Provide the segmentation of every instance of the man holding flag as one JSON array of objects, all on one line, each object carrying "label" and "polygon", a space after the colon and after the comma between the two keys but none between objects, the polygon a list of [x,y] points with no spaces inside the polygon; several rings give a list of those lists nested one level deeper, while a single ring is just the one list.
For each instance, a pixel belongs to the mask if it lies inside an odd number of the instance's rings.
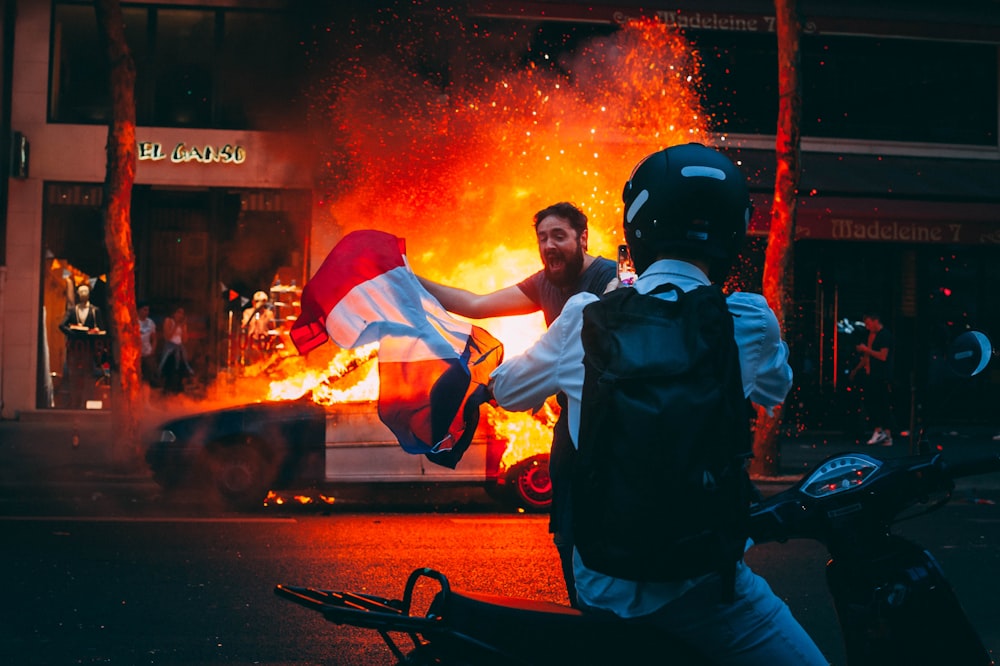
[{"label": "man holding flag", "polygon": [[[616,277],[617,262],[588,253],[588,218],[579,208],[568,202],[560,202],[541,210],[534,215],[534,226],[543,269],[514,285],[486,294],[476,294],[463,289],[443,285],[419,276],[420,283],[449,311],[466,317],[478,319],[533,313],[541,309],[547,326],[558,317],[568,299],[579,293],[602,294]],[[549,527],[559,554],[570,604],[577,604],[572,563],[573,539],[570,527],[568,476],[574,451],[567,426],[565,396],[561,393],[556,396],[561,409],[559,418],[554,428],[549,467],[553,488],[553,495]]]}]

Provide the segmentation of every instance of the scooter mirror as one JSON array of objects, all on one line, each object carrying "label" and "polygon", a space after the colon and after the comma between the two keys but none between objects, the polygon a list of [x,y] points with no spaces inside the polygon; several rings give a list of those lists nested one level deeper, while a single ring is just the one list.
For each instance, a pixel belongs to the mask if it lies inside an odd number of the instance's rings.
[{"label": "scooter mirror", "polygon": [[986,368],[993,355],[993,349],[989,338],[984,334],[978,331],[968,331],[958,336],[951,344],[948,355],[948,364],[951,370],[962,377],[973,377]]}]

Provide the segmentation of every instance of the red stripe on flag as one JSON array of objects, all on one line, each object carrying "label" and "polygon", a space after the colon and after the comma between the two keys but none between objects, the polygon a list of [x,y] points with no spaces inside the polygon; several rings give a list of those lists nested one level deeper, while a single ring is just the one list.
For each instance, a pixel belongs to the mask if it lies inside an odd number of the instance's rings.
[{"label": "red stripe on flag", "polygon": [[301,312],[290,332],[290,336],[300,353],[306,353],[327,341],[326,317],[343,297],[357,286],[382,274],[404,265],[405,241],[391,234],[375,230],[361,230],[350,233],[338,242],[315,274],[306,285],[301,296]]}]

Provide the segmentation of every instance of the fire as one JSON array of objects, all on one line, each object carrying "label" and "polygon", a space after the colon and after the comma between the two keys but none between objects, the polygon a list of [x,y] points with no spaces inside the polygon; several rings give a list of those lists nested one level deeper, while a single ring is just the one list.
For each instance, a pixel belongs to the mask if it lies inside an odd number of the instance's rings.
[{"label": "fire", "polygon": [[[339,350],[323,370],[306,369],[285,379],[273,381],[269,385],[268,400],[295,400],[311,392],[314,402],[326,405],[344,402],[352,402],[376,400],[378,396],[378,377],[376,359],[378,347],[377,342],[351,350]],[[354,384],[346,388],[341,388],[338,380],[349,376],[353,380]]]},{"label": "fire", "polygon": [[342,69],[343,80],[332,89],[331,118],[338,143],[347,149],[331,166],[342,167],[349,178],[326,204],[330,225],[320,228],[315,239],[322,256],[341,235],[354,229],[375,227],[406,238],[410,261],[418,274],[473,290],[488,291],[515,283],[540,268],[531,219],[534,212],[563,199],[577,203],[590,216],[589,250],[612,257],[621,239],[621,190],[633,167],[644,155],[672,144],[709,140],[697,90],[701,68],[689,43],[661,22],[645,21],[629,24],[614,34],[591,43],[547,69],[537,66],[491,72],[476,68],[482,78],[436,95],[398,62],[390,71],[376,72],[374,58]]},{"label": "fire", "polygon": [[329,506],[335,502],[335,498],[320,494],[315,496],[296,494],[289,498],[273,491],[268,491],[264,501],[264,506],[282,506],[286,504],[305,506],[312,506],[316,505]]},{"label": "fire", "polygon": [[[553,202],[570,201],[580,206],[590,219],[588,252],[614,258],[621,238],[621,189],[633,166],[646,154],[670,145],[695,141],[711,143],[707,129],[711,121],[699,106],[700,63],[690,44],[675,30],[656,20],[629,23],[611,36],[599,38],[547,67],[536,64],[493,71],[484,63],[468,63],[462,84],[437,88],[413,73],[414,63],[397,61],[414,50],[369,54],[362,43],[346,62],[339,62],[315,108],[325,109],[331,133],[329,191],[320,204],[322,218],[314,225],[313,254],[321,258],[348,231],[375,227],[407,239],[407,257],[418,275],[483,294],[515,284],[541,268],[532,225],[532,214]],[[271,399],[293,399],[312,391],[314,399],[328,403],[377,398],[377,374],[368,349],[354,374],[343,364],[305,372],[271,384]],[[548,450],[558,407],[550,403],[537,414],[512,414],[490,407],[487,421],[509,444],[503,460],[508,464]],[[527,348],[545,330],[541,313],[476,322],[504,343],[507,358]],[[347,392],[333,391],[331,377],[365,373]],[[470,43],[486,35],[462,27]]]},{"label": "fire", "polygon": [[514,413],[487,405],[487,419],[497,437],[507,441],[507,447],[501,459],[501,468],[509,468],[520,461],[539,454],[548,453],[552,438],[552,431],[559,414],[559,408],[554,399],[550,399],[534,415],[522,412]]}]

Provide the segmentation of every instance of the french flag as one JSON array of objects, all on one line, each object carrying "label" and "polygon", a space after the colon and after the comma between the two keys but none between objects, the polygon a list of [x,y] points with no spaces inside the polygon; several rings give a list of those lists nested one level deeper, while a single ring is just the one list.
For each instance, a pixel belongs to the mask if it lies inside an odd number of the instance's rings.
[{"label": "french flag", "polygon": [[316,273],[303,288],[300,314],[290,332],[292,341],[303,354],[330,340],[342,348],[352,348],[378,341],[380,391],[378,403],[379,416],[407,452],[426,455],[433,462],[454,469],[469,445],[478,423],[480,405],[489,399],[487,388],[490,373],[502,362],[503,345],[483,329],[452,317],[419,282],[406,261],[404,239],[377,230],[362,230],[349,233],[334,247]]}]

